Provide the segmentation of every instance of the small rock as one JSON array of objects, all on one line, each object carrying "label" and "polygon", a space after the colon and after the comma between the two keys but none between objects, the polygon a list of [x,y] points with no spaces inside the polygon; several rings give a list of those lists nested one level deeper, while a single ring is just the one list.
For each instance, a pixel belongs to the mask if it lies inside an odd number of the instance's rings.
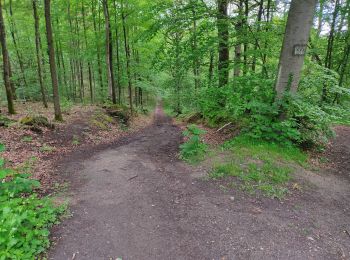
[{"label": "small rock", "polygon": [[234,196],[231,196],[230,199],[232,201],[236,200],[235,199]]},{"label": "small rock", "polygon": [[312,237],[310,236],[306,238],[309,240],[313,241],[316,240]]}]

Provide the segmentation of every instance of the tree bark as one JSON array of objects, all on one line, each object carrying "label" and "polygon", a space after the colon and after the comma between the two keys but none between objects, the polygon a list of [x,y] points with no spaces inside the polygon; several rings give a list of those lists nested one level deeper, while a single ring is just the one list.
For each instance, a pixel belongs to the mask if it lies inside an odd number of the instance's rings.
[{"label": "tree bark", "polygon": [[0,1],[0,38],[2,50],[3,62],[3,72],[4,82],[6,93],[7,98],[8,110],[9,114],[15,114],[15,112],[13,98],[11,86],[10,69],[10,64],[6,40],[6,33],[2,9],[2,1]]},{"label": "tree bark", "polygon": [[133,105],[132,90],[132,86],[130,64],[130,48],[129,44],[128,39],[126,24],[126,17],[123,2],[122,3],[122,22],[124,39],[124,43],[126,58],[126,66],[128,81],[129,102],[130,110],[130,111],[133,116]]},{"label": "tree bark", "polygon": [[50,0],[46,0],[44,1],[45,9],[46,33],[48,46],[49,58],[51,77],[52,84],[53,90],[53,96],[54,106],[55,120],[60,121],[64,120],[63,119],[60,106],[59,89],[57,77],[56,65],[55,60],[55,52],[53,42],[52,28],[51,19],[51,15]]},{"label": "tree bark", "polygon": [[108,6],[107,0],[103,0],[104,14],[105,18],[106,36],[106,55],[107,71],[109,86],[112,96],[112,100],[113,104],[117,104],[115,88],[114,73],[113,55],[112,40],[112,36]]},{"label": "tree bark", "polygon": [[38,78],[42,97],[42,101],[45,108],[48,108],[46,93],[46,92],[43,79],[42,66],[42,55],[40,45],[41,40],[40,39],[39,22],[39,18],[37,10],[37,0],[33,0],[32,3],[33,7],[33,11],[35,32],[35,40],[36,50],[37,66]]},{"label": "tree bark", "polygon": [[241,68],[240,70],[241,64],[241,46],[240,35],[242,34],[243,16],[243,0],[241,0],[239,1],[238,12],[238,18],[235,24],[236,38],[235,52],[234,63],[234,77],[238,77],[240,76]]},{"label": "tree bark", "polygon": [[293,0],[290,7],[281,54],[279,63],[278,74],[276,84],[277,99],[281,99],[286,91],[290,90],[293,94],[297,91],[302,67],[304,62],[304,57],[306,46],[308,42],[313,21],[314,12],[316,7],[317,0]]},{"label": "tree bark", "polygon": [[13,16],[12,1],[13,0],[10,0],[9,2],[10,24],[11,24],[10,28],[10,32],[11,36],[14,46],[17,58],[19,63],[20,69],[22,76],[23,82],[25,87],[28,87],[27,81],[26,79],[24,65],[23,61],[22,56],[18,47],[16,36],[16,28]]},{"label": "tree bark", "polygon": [[218,66],[219,87],[223,87],[228,84],[229,76],[229,37],[228,14],[228,0],[218,0],[218,13],[217,17],[218,43],[218,51],[219,55]]}]

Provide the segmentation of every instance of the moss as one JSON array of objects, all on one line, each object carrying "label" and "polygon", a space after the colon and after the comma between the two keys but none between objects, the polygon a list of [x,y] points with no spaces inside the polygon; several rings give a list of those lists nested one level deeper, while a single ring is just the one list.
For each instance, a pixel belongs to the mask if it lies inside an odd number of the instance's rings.
[{"label": "moss", "polygon": [[39,127],[54,128],[54,126],[53,124],[49,122],[47,118],[43,116],[27,116],[23,118],[20,121],[21,124],[29,126]]}]

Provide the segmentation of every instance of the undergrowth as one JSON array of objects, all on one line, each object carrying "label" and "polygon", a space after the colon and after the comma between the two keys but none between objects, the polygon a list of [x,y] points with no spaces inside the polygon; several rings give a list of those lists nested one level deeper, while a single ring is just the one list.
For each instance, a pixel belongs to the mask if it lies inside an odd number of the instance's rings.
[{"label": "undergrowth", "polygon": [[[35,259],[38,255],[43,253],[49,246],[49,228],[54,224],[58,222],[60,216],[65,210],[65,206],[55,206],[51,200],[45,197],[41,199],[35,191],[40,185],[38,181],[30,179],[30,175],[11,169],[5,168],[4,159],[0,158],[0,259]],[[4,151],[4,145],[0,144],[0,152]]]},{"label": "undergrowth", "polygon": [[205,134],[206,132],[195,125],[191,125],[186,128],[188,129],[183,132],[183,134],[188,140],[180,146],[180,158],[190,163],[195,163],[199,162],[204,159],[204,156],[208,148],[206,144],[201,140],[201,135]]},{"label": "undergrowth", "polygon": [[213,179],[220,179],[230,177],[235,177],[238,181],[231,182],[229,186],[233,188],[239,188],[252,194],[256,194],[260,193],[268,197],[281,199],[289,192],[288,188],[288,184],[292,177],[291,175],[293,171],[291,164],[296,163],[303,166],[307,166],[307,155],[294,146],[282,146],[274,143],[253,139],[247,136],[240,136],[230,141],[226,142],[223,146],[224,149],[233,152],[229,162],[215,165],[208,176]]}]

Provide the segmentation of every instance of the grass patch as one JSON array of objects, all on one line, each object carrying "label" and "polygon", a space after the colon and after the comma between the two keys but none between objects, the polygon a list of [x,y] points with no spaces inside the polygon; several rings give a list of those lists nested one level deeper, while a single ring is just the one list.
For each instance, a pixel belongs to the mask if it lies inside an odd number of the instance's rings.
[{"label": "grass patch", "polygon": [[33,138],[32,136],[23,136],[21,140],[23,142],[27,142],[28,143],[32,142]]},{"label": "grass patch", "polygon": [[52,146],[45,144],[39,149],[41,151],[39,152],[50,153],[56,150],[56,148]]},{"label": "grass patch", "polygon": [[271,160],[276,161],[295,162],[302,166],[306,166],[307,164],[308,158],[307,154],[303,152],[297,147],[288,145],[282,146],[276,143],[253,139],[246,136],[239,136],[227,142],[222,147],[227,150],[231,150],[236,155],[241,158],[244,158],[248,156],[256,159],[266,161]]},{"label": "grass patch", "polygon": [[303,166],[307,166],[307,155],[297,148],[292,146],[280,146],[276,144],[263,141],[252,140],[247,137],[240,136],[230,141],[225,143],[223,147],[226,150],[232,151],[232,157],[229,163],[215,165],[209,174],[209,178],[216,179],[220,179],[228,177],[234,177],[239,181],[231,183],[230,187],[239,188],[251,194],[256,194],[260,193],[268,197],[282,199],[289,191],[288,186],[293,170],[290,164],[295,163]]}]

